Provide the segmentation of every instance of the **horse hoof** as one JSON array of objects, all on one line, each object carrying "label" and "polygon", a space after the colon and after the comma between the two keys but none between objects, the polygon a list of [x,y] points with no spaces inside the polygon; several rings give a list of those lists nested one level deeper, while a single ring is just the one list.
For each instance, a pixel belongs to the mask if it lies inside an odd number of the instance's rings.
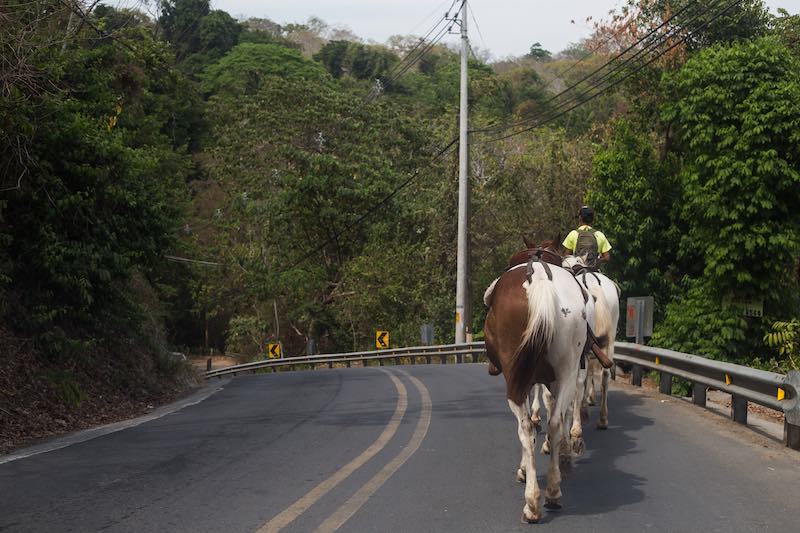
[{"label": "horse hoof", "polygon": [[521,483],[525,483],[526,481],[526,474],[524,470],[520,469],[518,469],[516,475],[516,480]]},{"label": "horse hoof", "polygon": [[588,401],[588,405],[591,406],[595,406],[596,404],[595,400],[594,398],[590,398]]},{"label": "horse hoof", "polygon": [[556,499],[545,498],[545,503],[544,505],[547,509],[552,510],[558,510],[562,509],[562,505],[560,503],[560,499],[556,498]]},{"label": "horse hoof", "polygon": [[598,421],[596,428],[599,430],[607,430],[608,428],[608,422],[604,422]]},{"label": "horse hoof", "polygon": [[526,503],[526,505],[523,510],[522,519],[522,523],[537,523],[541,518],[541,514],[533,511]]},{"label": "horse hoof", "polygon": [[535,418],[533,419],[532,420],[533,426],[537,434],[542,431],[541,420],[541,418]]},{"label": "horse hoof", "polygon": [[541,451],[542,454],[549,455],[550,453],[550,448],[549,441],[545,441],[542,446]]},{"label": "horse hoof", "polygon": [[572,450],[574,454],[578,456],[583,455],[585,448],[585,444],[582,438],[573,439],[572,446]]}]

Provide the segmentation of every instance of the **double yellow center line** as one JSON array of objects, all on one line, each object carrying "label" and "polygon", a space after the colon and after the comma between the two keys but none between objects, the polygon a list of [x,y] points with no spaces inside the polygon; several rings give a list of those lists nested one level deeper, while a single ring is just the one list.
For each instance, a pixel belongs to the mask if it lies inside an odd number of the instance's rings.
[{"label": "double yellow center line", "polygon": [[[371,445],[355,458],[321,482],[310,491],[258,529],[258,533],[271,533],[279,531],[295,520],[310,507],[383,449],[395,434],[407,410],[408,396],[406,388],[394,373],[384,369],[379,369],[389,376],[395,386],[398,396],[396,407],[393,415],[380,435]],[[318,532],[331,532],[337,530],[365,504],[368,500],[418,449],[427,434],[431,418],[432,404],[429,392],[421,381],[402,370],[395,370],[410,380],[420,393],[422,404],[420,418],[411,439],[396,456],[319,526]]]}]

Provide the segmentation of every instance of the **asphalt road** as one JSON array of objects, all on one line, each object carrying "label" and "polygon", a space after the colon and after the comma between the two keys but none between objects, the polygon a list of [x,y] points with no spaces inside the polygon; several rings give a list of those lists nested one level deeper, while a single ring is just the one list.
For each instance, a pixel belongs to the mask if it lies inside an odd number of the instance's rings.
[{"label": "asphalt road", "polygon": [[[330,370],[242,376],[228,382],[201,403],[127,429],[45,453],[0,464],[0,531],[167,531],[190,532],[215,531],[333,531],[490,532],[549,530],[556,531],[800,531],[800,454],[715,415],[678,401],[617,384],[609,395],[610,427],[608,431],[586,430],[586,454],[575,460],[562,485],[564,509],[546,514],[538,526],[520,523],[524,488],[514,480],[520,454],[515,421],[506,404],[502,377],[488,377],[485,366],[467,364]],[[547,460],[537,457],[539,482],[544,486]]]}]

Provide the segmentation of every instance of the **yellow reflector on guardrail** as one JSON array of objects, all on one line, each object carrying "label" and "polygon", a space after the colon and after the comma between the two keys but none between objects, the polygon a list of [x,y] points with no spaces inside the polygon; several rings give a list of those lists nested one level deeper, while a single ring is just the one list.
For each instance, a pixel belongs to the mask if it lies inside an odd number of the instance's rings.
[{"label": "yellow reflector on guardrail", "polygon": [[656,356],[655,359],[655,363],[656,365],[660,365],[661,364],[660,359],[660,357]]},{"label": "yellow reflector on guardrail", "polygon": [[726,385],[731,385],[732,381],[732,380],[729,374],[726,373],[725,376],[725,381]]},{"label": "yellow reflector on guardrail", "polygon": [[778,401],[785,399],[785,390],[779,387],[777,390],[777,400],[780,400]]}]

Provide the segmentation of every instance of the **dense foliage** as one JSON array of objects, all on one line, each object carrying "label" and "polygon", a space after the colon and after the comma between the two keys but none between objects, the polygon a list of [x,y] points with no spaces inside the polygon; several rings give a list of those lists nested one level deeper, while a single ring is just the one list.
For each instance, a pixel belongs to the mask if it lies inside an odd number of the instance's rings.
[{"label": "dense foliage", "polygon": [[[0,164],[3,171],[0,199],[0,310],[3,324],[21,335],[59,340],[52,347],[147,335],[146,324],[164,324],[168,343],[195,351],[218,349],[258,356],[268,340],[281,338],[289,355],[302,354],[311,339],[325,351],[369,348],[375,329],[390,329],[394,345],[418,344],[420,325],[434,324],[437,342],[451,341],[455,263],[456,157],[453,151],[431,159],[456,136],[459,68],[458,54],[439,44],[400,77],[398,67],[417,39],[397,35],[385,45],[368,44],[313,17],[305,24],[279,25],[267,19],[236,20],[203,0],[168,0],[154,17],[127,10],[38,0],[1,8],[0,45],[18,51],[0,69]],[[553,112],[552,94],[590,73],[648,27],[666,21],[690,29],[686,43],[613,90],[538,129],[502,141],[476,132],[472,152],[472,330],[479,334],[483,321],[482,293],[526,235],[546,240],[573,228],[578,207],[589,200],[598,210],[597,223],[614,245],[609,271],[627,295],[654,294],[657,302],[657,344],[727,358],[782,358],[763,343],[772,321],[797,317],[798,206],[800,173],[800,69],[797,16],[769,14],[759,0],[744,1],[712,24],[700,24],[687,2],[633,1],[590,39],[554,55],[535,42],[526,56],[491,63],[474,58],[469,61],[471,124],[476,129]],[[742,317],[742,305],[763,301],[764,318]]]}]

